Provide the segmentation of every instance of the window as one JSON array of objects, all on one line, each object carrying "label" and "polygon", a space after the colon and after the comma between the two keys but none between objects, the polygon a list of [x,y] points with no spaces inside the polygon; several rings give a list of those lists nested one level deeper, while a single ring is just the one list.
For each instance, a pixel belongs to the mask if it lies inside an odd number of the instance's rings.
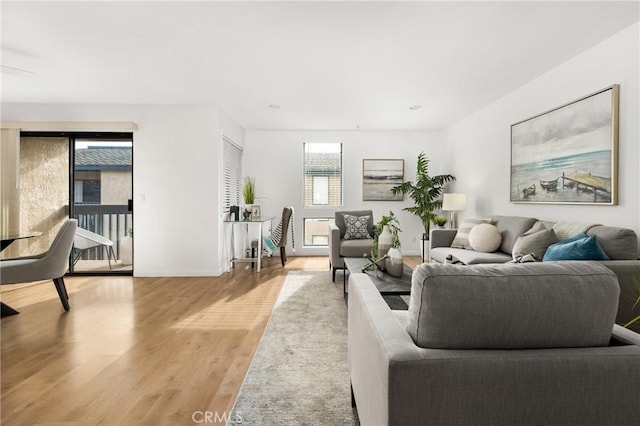
[{"label": "window", "polygon": [[324,247],[328,246],[329,223],[332,223],[334,219],[326,218],[304,218],[304,246],[315,247]]},{"label": "window", "polygon": [[304,143],[304,206],[309,207],[320,206],[337,207],[342,206],[342,143]]},{"label": "window", "polygon": [[98,179],[88,179],[80,180],[75,180],[74,193],[74,199],[76,203],[93,204],[100,204],[101,198],[101,181]]},{"label": "window", "polygon": [[231,205],[240,205],[240,201],[242,180],[242,149],[226,137],[223,136],[223,153],[222,208],[222,213],[228,213]]},{"label": "window", "polygon": [[313,201],[313,205],[329,205],[329,176],[312,176],[312,184],[313,186],[312,191]]}]

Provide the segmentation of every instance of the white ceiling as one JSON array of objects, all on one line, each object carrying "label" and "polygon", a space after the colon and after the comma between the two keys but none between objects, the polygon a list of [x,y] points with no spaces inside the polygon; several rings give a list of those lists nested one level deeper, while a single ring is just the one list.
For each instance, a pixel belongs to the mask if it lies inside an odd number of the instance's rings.
[{"label": "white ceiling", "polygon": [[[180,104],[213,105],[221,108],[246,129],[374,129],[426,129],[443,127],[489,103],[639,20],[638,2],[427,2],[106,2],[2,2],[2,65],[34,71],[36,75],[6,72],[2,74],[2,102]],[[420,110],[409,110],[411,105],[422,105]],[[281,105],[279,110],[268,108],[270,104]]]}]

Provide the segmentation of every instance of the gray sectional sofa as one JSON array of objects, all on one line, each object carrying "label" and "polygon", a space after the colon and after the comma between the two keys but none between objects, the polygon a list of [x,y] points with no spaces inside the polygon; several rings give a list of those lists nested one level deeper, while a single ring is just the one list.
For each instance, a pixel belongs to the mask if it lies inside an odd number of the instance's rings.
[{"label": "gray sectional sofa", "polygon": [[412,291],[408,311],[391,311],[366,274],[352,274],[349,279],[348,320],[348,357],[353,399],[362,425],[605,425],[636,425],[640,417],[637,396],[640,392],[640,335],[614,324],[619,290],[615,274],[597,262],[555,262],[500,265],[464,265],[420,264],[412,276]]},{"label": "gray sectional sofa", "polygon": [[[471,249],[455,248],[450,247],[457,233],[457,229],[432,229],[430,235],[430,262],[437,263],[445,263],[448,255],[467,265],[504,263],[514,260],[514,248],[518,249],[519,238],[535,228],[556,230],[559,241],[574,232],[584,231],[588,235],[594,235],[598,243],[610,259],[599,261],[603,265],[612,270],[617,276],[621,290],[618,311],[617,324],[624,324],[634,317],[633,305],[638,294],[633,282],[634,277],[640,280],[640,261],[638,257],[638,238],[636,233],[630,229],[618,227],[592,224],[580,222],[560,222],[542,221],[535,218],[514,216],[495,216],[486,218],[499,229],[503,241],[497,251],[490,253],[483,253]],[[640,322],[631,327],[640,333]]]}]

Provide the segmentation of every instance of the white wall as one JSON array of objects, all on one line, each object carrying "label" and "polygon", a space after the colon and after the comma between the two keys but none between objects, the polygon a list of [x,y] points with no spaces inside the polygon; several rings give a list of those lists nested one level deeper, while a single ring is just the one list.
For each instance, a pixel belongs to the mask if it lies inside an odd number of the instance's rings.
[{"label": "white wall", "polygon": [[[223,270],[219,255],[223,242],[220,220],[221,135],[225,134],[245,148],[245,174],[256,176],[257,194],[264,214],[279,215],[283,206],[292,204],[296,210],[297,255],[326,255],[326,249],[302,249],[302,218],[307,217],[333,217],[333,210],[302,208],[302,142],[342,142],[344,153],[344,209],[371,208],[377,218],[391,210],[398,214],[402,230],[401,239],[405,254],[418,254],[421,226],[417,218],[400,210],[413,204],[406,196],[404,202],[362,202],[362,158],[405,158],[405,179],[414,180],[416,155],[424,150],[431,161],[430,174],[452,173],[458,179],[449,189],[468,195],[468,208],[460,217],[482,216],[492,214],[531,215],[542,219],[591,221],[634,228],[640,235],[640,148],[639,24],[636,24],[440,132],[292,131],[243,131],[228,115],[216,108],[180,106],[70,105],[6,104],[2,106],[2,121],[134,121],[140,128],[134,135],[135,269],[136,276],[156,276],[219,275]],[[620,107],[619,206],[604,206],[510,204],[509,199],[510,148],[510,125],[616,83],[621,85]]]},{"label": "white wall", "polygon": [[134,272],[136,276],[203,276],[220,274],[219,255],[220,179],[221,133],[231,133],[239,144],[243,143],[243,131],[228,116],[214,108],[182,106],[68,105],[5,104],[2,111],[2,121],[132,121],[138,123],[138,131],[134,132]]},{"label": "white wall", "polygon": [[[401,211],[403,207],[412,206],[413,202],[406,196],[404,202],[362,202],[362,159],[395,158],[405,160],[405,180],[415,180],[416,157],[423,150],[431,161],[430,174],[442,174],[452,172],[443,167],[442,143],[435,132],[299,131],[247,131],[245,135],[245,145],[244,164],[245,174],[255,176],[257,197],[263,214],[279,216],[284,206],[290,205],[294,207],[296,232],[296,255],[327,255],[327,249],[303,248],[303,218],[332,217],[335,210],[352,209],[372,209],[376,221],[391,209],[400,219],[402,253],[416,255],[420,253],[419,239],[423,232],[421,223],[415,215]],[[303,146],[304,142],[341,142],[343,146],[344,207],[339,209],[303,208]],[[286,251],[292,253],[289,246]]]},{"label": "white wall", "polygon": [[[467,193],[468,199],[468,208],[460,217],[479,217],[491,214],[520,215],[552,220],[576,220],[614,225],[632,228],[640,235],[640,198],[639,99],[640,95],[639,78],[639,46],[640,34],[639,25],[635,24],[558,67],[548,72],[470,116],[448,127],[442,134],[448,150],[449,169],[459,179],[455,184],[456,191]],[[517,204],[509,202],[510,158],[510,125],[605,88],[620,83],[619,186],[619,206]]]}]

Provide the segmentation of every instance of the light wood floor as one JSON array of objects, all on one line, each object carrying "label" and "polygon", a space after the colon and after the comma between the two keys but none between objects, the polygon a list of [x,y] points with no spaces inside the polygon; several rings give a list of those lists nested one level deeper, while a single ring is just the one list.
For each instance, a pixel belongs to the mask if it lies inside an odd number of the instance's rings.
[{"label": "light wood floor", "polygon": [[[292,270],[321,270],[331,279],[327,257],[291,257],[283,269],[277,259],[259,273],[240,268],[222,276],[192,278],[70,277],[65,279],[70,296],[71,310],[65,314],[51,281],[18,286],[2,286],[2,301],[21,311],[19,315],[3,318],[1,322],[1,425],[176,425],[195,424],[192,418],[194,412],[217,412],[221,419],[232,407],[261,337],[286,274]],[[421,261],[418,257],[405,259],[412,268]],[[339,272],[336,281],[343,279]]]}]

